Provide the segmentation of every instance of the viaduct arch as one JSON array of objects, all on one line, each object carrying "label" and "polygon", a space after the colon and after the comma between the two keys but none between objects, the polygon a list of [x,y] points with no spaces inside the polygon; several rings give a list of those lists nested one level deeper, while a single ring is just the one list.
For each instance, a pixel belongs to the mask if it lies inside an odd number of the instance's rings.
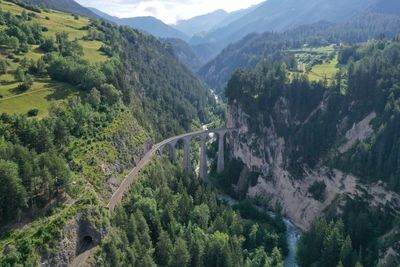
[{"label": "viaduct arch", "polygon": [[206,150],[206,143],[208,138],[211,133],[217,134],[218,136],[217,172],[220,173],[224,171],[224,142],[226,134],[236,132],[236,129],[230,129],[226,128],[224,129],[210,130],[206,130],[197,132],[189,133],[184,135],[173,137],[162,142],[161,142],[156,151],[157,155],[162,155],[166,147],[168,147],[170,151],[170,158],[172,162],[176,163],[176,146],[179,141],[183,140],[183,166],[186,171],[190,172],[192,167],[190,159],[190,143],[194,138],[199,137],[200,139],[200,162],[199,177],[204,181],[208,181],[208,172]]},{"label": "viaduct arch", "polygon": [[[162,155],[165,148],[169,146],[171,152],[170,157],[173,162],[177,161],[176,152],[176,146],[179,141],[183,140],[184,147],[183,166],[186,171],[191,171],[190,150],[190,144],[193,138],[200,138],[200,168],[199,177],[205,181],[208,181],[208,172],[206,150],[206,144],[208,137],[211,133],[218,134],[218,151],[217,172],[220,173],[224,170],[224,142],[226,134],[237,132],[237,129],[224,128],[224,129],[207,130],[197,131],[169,138],[153,146],[130,172],[125,178],[109,200],[107,207],[110,211],[113,211],[116,205],[121,202],[125,193],[136,180],[141,169],[149,163],[155,155]],[[80,237],[76,253],[77,255],[69,266],[72,267],[79,267],[83,266],[95,247],[100,241],[101,237],[98,237],[89,231],[83,231],[80,236]]]}]

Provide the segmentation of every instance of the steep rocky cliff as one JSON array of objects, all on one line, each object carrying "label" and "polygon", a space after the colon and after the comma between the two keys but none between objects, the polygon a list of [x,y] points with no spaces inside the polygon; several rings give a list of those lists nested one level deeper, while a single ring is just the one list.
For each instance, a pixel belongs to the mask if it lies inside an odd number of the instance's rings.
[{"label": "steep rocky cliff", "polygon": [[[331,81],[309,82],[306,77],[299,75],[288,77],[285,63],[266,60],[254,70],[237,71],[230,80],[226,92],[228,103],[227,127],[239,128],[239,134],[230,140],[232,159],[241,161],[249,174],[246,182],[246,171],[240,170],[239,184],[233,178],[228,182],[237,184],[232,188],[253,198],[261,197],[270,201],[271,206],[281,206],[284,214],[303,230],[315,231],[311,226],[317,217],[342,223],[353,243],[355,255],[360,250],[371,259],[364,258],[365,266],[375,266],[381,258],[384,266],[396,266],[400,263],[399,250],[400,240],[398,220],[400,213],[400,100],[399,71],[393,71],[393,65],[400,65],[399,56],[400,46],[397,40],[385,42],[373,42],[364,47],[355,48],[360,58],[341,67],[341,71]],[[305,240],[302,248],[310,246]]]},{"label": "steep rocky cliff", "polygon": [[[249,169],[259,173],[257,184],[248,188],[247,193],[250,198],[259,196],[269,199],[274,203],[282,206],[284,214],[290,218],[295,224],[304,230],[308,228],[315,218],[321,215],[330,205],[343,201],[348,197],[353,198],[358,197],[369,198],[372,206],[390,206],[395,210],[399,208],[400,200],[398,195],[385,189],[383,183],[364,184],[356,177],[321,163],[312,168],[304,164],[302,168],[304,173],[301,178],[291,172],[289,162],[297,159],[290,157],[290,140],[277,133],[274,125],[275,121],[270,117],[271,122],[269,127],[263,127],[261,136],[249,131],[248,116],[236,102],[229,107],[227,123],[227,127],[239,127],[240,131],[239,137],[232,140],[232,152],[234,157],[241,160]],[[342,144],[338,147],[339,153],[349,149],[359,141],[363,141],[374,134],[370,124],[371,120],[375,117],[376,113],[371,113],[366,118],[355,124],[344,133]],[[318,200],[308,191],[315,182],[323,182],[326,187],[323,199]],[[276,105],[275,110],[280,118],[287,118],[292,116],[288,108],[283,105]],[[285,104],[285,98],[279,101]],[[321,101],[319,107],[324,106]]]}]

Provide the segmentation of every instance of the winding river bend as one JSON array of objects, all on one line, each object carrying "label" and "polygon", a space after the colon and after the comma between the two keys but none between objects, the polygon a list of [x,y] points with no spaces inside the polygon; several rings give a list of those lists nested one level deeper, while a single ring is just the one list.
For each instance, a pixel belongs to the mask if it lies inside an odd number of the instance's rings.
[{"label": "winding river bend", "polygon": [[[286,226],[286,237],[289,251],[287,256],[285,259],[285,267],[298,267],[295,260],[298,242],[301,235],[301,232],[289,219],[285,218],[283,220]],[[239,201],[225,194],[220,194],[219,199],[229,205],[232,206],[239,203]],[[266,213],[272,217],[273,217],[277,216],[272,212],[262,207],[258,206],[257,207],[258,209]]]}]

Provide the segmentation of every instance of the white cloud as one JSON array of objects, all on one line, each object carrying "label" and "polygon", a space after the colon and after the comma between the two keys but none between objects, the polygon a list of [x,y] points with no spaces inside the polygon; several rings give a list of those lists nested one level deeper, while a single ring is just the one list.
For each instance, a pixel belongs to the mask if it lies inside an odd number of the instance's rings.
[{"label": "white cloud", "polygon": [[76,1],[85,6],[98,8],[100,10],[114,16],[123,17],[148,16],[154,16],[162,20],[167,23],[174,23],[180,19],[186,19],[211,12],[218,9],[224,9],[227,11],[232,11],[248,7],[255,4],[265,1],[266,0],[78,0]]}]

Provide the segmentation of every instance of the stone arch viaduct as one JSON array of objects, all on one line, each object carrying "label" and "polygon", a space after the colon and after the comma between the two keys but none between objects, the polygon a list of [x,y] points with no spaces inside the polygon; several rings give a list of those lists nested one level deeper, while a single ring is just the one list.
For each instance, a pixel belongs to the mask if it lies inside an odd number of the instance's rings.
[{"label": "stone arch viaduct", "polygon": [[[213,133],[218,135],[218,151],[217,172],[220,173],[224,170],[224,141],[227,134],[237,132],[237,129],[223,128],[224,129],[205,130],[193,132],[169,138],[153,146],[130,172],[121,183],[109,200],[107,207],[110,211],[113,211],[116,205],[122,201],[124,194],[136,180],[141,170],[157,155],[162,156],[165,149],[169,146],[170,158],[175,163],[177,159],[177,155],[176,151],[178,142],[183,141],[183,166],[186,171],[190,172],[192,167],[190,156],[190,144],[193,139],[200,138],[200,159],[199,178],[206,182],[208,181],[208,169],[206,151],[206,143],[209,135]],[[79,267],[84,266],[86,261],[95,247],[99,242],[92,243],[93,235],[86,235],[78,242],[83,244],[78,254],[69,266],[72,267]],[[85,238],[89,240],[91,244],[85,245]]]},{"label": "stone arch viaduct", "polygon": [[170,151],[170,158],[172,162],[176,163],[177,158],[176,153],[176,147],[179,141],[183,140],[183,166],[186,171],[190,172],[192,168],[190,157],[190,144],[193,138],[200,138],[200,161],[199,176],[204,182],[208,181],[208,171],[206,151],[206,143],[208,138],[211,133],[218,135],[218,151],[217,168],[217,172],[220,173],[224,171],[224,143],[225,137],[227,133],[232,133],[236,131],[235,129],[229,129],[225,128],[225,129],[210,130],[206,130],[197,132],[190,133],[178,136],[165,140],[158,145],[156,152],[158,155],[162,155],[165,149],[165,148],[169,147]]}]

